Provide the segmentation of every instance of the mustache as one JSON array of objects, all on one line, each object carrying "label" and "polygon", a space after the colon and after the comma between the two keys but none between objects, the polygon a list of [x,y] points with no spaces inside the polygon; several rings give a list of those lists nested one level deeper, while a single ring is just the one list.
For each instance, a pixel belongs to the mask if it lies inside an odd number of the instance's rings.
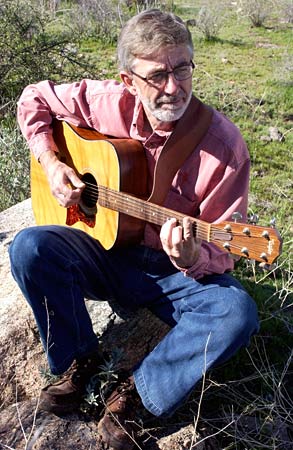
[{"label": "mustache", "polygon": [[172,103],[176,102],[184,97],[184,95],[183,94],[179,95],[181,94],[175,96],[171,95],[164,95],[158,98],[156,103],[159,104],[163,103],[167,104],[168,103]]}]

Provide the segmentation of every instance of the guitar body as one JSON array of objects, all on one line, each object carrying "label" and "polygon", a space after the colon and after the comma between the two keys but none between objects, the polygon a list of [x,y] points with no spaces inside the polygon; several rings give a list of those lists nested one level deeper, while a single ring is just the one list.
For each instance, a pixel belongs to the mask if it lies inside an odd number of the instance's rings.
[{"label": "guitar body", "polygon": [[[71,126],[64,122],[56,121],[54,125],[54,138],[59,150],[60,160],[73,168],[83,181],[88,181],[97,188],[96,200],[98,200],[98,186],[105,186],[116,191],[128,192],[139,198],[147,198],[147,168],[145,155],[142,145],[137,141],[130,139],[109,139],[97,132]],[[122,245],[127,243],[140,241],[143,235],[144,221],[107,208],[92,200],[88,201],[86,193],[82,199],[81,204],[67,209],[59,205],[51,193],[46,176],[40,165],[32,155],[31,162],[31,192],[33,212],[38,225],[52,224],[63,225],[68,225],[86,232],[99,241],[106,249],[110,249],[115,244]]]}]

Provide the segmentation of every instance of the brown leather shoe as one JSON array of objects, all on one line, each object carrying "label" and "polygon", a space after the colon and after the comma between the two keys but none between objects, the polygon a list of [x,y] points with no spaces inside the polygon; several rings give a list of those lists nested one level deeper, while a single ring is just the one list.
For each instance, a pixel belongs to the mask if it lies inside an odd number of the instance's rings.
[{"label": "brown leather shoe", "polygon": [[40,409],[53,413],[57,415],[72,412],[79,407],[85,393],[86,386],[92,377],[99,372],[99,367],[104,361],[100,353],[96,352],[88,356],[75,361],[64,377],[60,380],[43,388],[41,392],[39,405]]},{"label": "brown leather shoe", "polygon": [[137,407],[142,403],[136,390],[133,377],[131,376],[122,381],[112,393],[106,402],[105,414],[98,424],[99,435],[105,449],[118,450],[130,450],[134,449],[135,445],[136,426],[134,420]]}]

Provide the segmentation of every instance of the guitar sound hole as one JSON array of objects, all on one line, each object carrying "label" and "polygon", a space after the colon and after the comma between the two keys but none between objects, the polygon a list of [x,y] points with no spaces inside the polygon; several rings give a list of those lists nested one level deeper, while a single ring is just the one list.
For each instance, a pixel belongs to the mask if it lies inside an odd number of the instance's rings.
[{"label": "guitar sound hole", "polygon": [[82,193],[80,207],[83,212],[88,216],[94,216],[97,212],[98,190],[98,186],[96,181],[93,175],[88,173],[82,175],[81,180],[84,182],[86,186]]}]

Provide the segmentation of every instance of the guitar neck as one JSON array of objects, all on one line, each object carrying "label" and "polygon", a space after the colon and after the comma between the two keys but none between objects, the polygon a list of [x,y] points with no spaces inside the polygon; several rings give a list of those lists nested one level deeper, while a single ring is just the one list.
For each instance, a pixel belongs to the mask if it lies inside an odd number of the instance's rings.
[{"label": "guitar neck", "polygon": [[[98,187],[92,186],[86,188],[92,190],[98,190],[98,201],[99,205],[128,215],[156,225],[161,226],[170,218],[175,218],[181,226],[183,219],[186,215],[164,207],[149,202],[124,192],[117,191],[107,187],[99,185]],[[209,241],[210,231],[210,224],[200,220],[191,217],[193,224],[193,232],[195,237]]]},{"label": "guitar neck", "polygon": [[[223,222],[219,224],[212,224],[189,216],[192,221],[193,234],[197,238],[215,244],[221,249],[230,253],[254,259],[268,263],[272,263],[279,253],[281,246],[281,241],[276,230],[259,227],[254,225],[249,227],[245,224],[229,222]],[[186,215],[139,198],[127,193],[119,191],[103,186],[90,186],[91,196],[95,191],[95,196],[94,201],[98,200],[100,206],[119,212],[156,225],[161,226],[170,218],[175,218],[181,226]]]}]

